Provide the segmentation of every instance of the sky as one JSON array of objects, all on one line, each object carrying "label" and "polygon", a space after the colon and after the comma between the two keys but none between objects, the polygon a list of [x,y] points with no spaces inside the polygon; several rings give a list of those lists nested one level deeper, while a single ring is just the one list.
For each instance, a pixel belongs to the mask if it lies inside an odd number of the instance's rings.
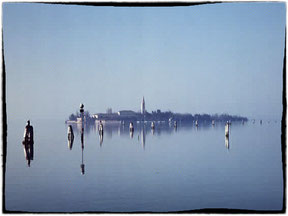
[{"label": "sky", "polygon": [[126,110],[140,111],[140,104],[144,95],[148,113],[157,109],[182,113],[209,113],[225,113],[253,118],[281,119],[282,113],[283,68],[286,16],[286,5],[282,2],[271,2],[261,3],[252,2],[248,3],[225,3],[175,7],[130,7],[58,5],[34,3],[3,3],[3,17],[2,21],[6,72],[6,96],[8,120],[20,118],[28,119],[51,118],[67,119],[70,114],[78,110],[81,102],[90,113],[106,112],[107,107],[111,107],[113,111]]}]

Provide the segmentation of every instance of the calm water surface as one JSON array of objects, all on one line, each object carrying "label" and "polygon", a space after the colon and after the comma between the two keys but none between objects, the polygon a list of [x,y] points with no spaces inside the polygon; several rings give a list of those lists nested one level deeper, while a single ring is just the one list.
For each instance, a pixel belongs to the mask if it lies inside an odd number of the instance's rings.
[{"label": "calm water surface", "polygon": [[282,210],[283,194],[283,180],[281,156],[281,122],[277,121],[258,123],[247,122],[243,125],[232,123],[229,141],[224,138],[224,125],[216,124],[214,128],[210,125],[197,127],[190,125],[179,125],[177,131],[165,125],[157,125],[153,134],[148,124],[146,128],[138,126],[132,137],[127,126],[117,125],[105,126],[103,141],[99,136],[96,126],[86,127],[84,135],[84,149],[81,148],[81,135],[76,125],[73,126],[75,136],[72,148],[68,147],[67,132],[67,125],[61,120],[31,120],[34,130],[34,158],[28,168],[22,143],[25,121],[8,120],[7,152],[5,197],[7,210],[35,212],[65,212],[106,211],[113,212],[146,211],[159,212],[189,210],[207,208],[247,209],[256,210]]}]

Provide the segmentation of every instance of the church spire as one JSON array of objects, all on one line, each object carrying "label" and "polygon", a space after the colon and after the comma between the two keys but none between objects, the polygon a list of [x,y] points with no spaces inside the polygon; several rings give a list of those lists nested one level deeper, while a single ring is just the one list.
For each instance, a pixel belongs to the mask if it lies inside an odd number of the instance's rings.
[{"label": "church spire", "polygon": [[141,114],[144,114],[146,110],[145,109],[145,104],[144,95],[142,100],[141,107]]}]

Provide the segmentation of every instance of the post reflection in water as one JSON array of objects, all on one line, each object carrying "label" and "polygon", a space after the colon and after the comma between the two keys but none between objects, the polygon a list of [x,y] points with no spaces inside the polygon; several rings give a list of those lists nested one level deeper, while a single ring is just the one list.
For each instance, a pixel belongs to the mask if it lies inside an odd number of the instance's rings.
[{"label": "post reflection in water", "polygon": [[74,135],[73,130],[71,125],[69,125],[68,128],[67,132],[68,136],[68,147],[71,151],[72,150],[74,138]]},{"label": "post reflection in water", "polygon": [[229,151],[229,136],[225,136],[225,146]]},{"label": "post reflection in water", "polygon": [[85,153],[83,153],[84,147],[84,105],[82,104],[80,104],[81,121],[81,142],[82,158],[82,162],[80,166],[81,168],[81,172],[83,176],[85,173],[85,168],[84,161],[83,157],[84,158],[83,154]]},{"label": "post reflection in water", "polygon": [[27,161],[28,167],[30,167],[30,163],[34,158],[34,138],[33,127],[34,126],[30,125],[30,120],[28,120],[26,126],[25,125],[24,136],[23,135],[24,140],[22,142],[24,149],[24,154],[25,158]]},{"label": "post reflection in water", "polygon": [[134,134],[134,130],[132,131],[130,131],[130,138],[132,139]]},{"label": "post reflection in water", "polygon": [[81,150],[81,162],[80,166],[81,170],[81,174],[84,175],[85,173],[84,155],[84,132],[85,132],[84,128],[84,124],[80,123],[81,124],[77,123],[77,124],[68,125],[67,132],[68,143],[68,147],[71,151],[73,146],[74,140],[74,136],[73,127],[74,129],[76,134],[79,134],[80,131]]},{"label": "post reflection in water", "polygon": [[[88,133],[92,131],[99,135],[100,147],[102,147],[104,138],[104,129],[106,134],[106,138],[112,138],[112,133],[119,133],[120,136],[133,138],[136,132],[136,140],[138,137],[138,142],[142,147],[144,151],[146,147],[146,136],[149,136],[149,134],[159,136],[163,133],[164,134],[172,134],[176,132],[189,131],[193,132],[194,130],[198,130],[199,132],[203,130],[207,130],[211,129],[211,122],[207,123],[203,122],[196,127],[192,123],[181,122],[177,123],[177,127],[173,124],[155,122],[152,128],[149,124],[141,123],[133,123],[133,130],[131,130],[131,124],[123,124],[104,122],[100,122],[98,129],[96,124],[94,124],[93,130],[88,130]],[[81,142],[81,160],[80,167],[82,176],[85,174],[84,151],[84,134],[87,133],[87,125],[79,124],[68,125],[67,131],[68,137],[68,146],[70,150],[72,150],[74,139],[74,135],[73,128],[76,134],[80,134]],[[30,165],[30,161],[33,160],[33,145],[24,145],[24,151],[25,157],[29,167]],[[219,130],[223,131],[223,128],[225,128],[225,122],[220,122],[217,124],[212,125],[214,130],[218,128]],[[225,147],[229,153],[230,147],[230,143],[229,136],[225,136]],[[243,124],[239,123],[238,126]],[[238,125],[235,123],[236,127]]]},{"label": "post reflection in water", "polygon": [[[112,134],[118,134],[118,136],[129,137],[133,139],[135,134],[137,140],[141,143],[144,150],[146,146],[146,136],[153,135],[159,136],[167,134],[171,134],[182,131],[198,131],[209,130],[213,128],[213,130],[219,129],[223,130],[223,127],[225,127],[226,122],[214,122],[214,126],[210,121],[204,122],[197,122],[197,128],[194,123],[188,122],[177,122],[177,127],[172,123],[167,122],[163,123],[157,122],[154,123],[154,127],[151,127],[149,121],[148,123],[138,122],[133,122],[133,131],[131,128],[132,123],[130,122],[122,123],[124,122],[110,122],[100,121],[90,126],[87,124],[83,130],[80,124],[71,125],[77,134],[81,134],[81,145],[84,150],[84,134],[89,134],[91,131],[98,134],[95,135],[99,136],[100,147],[104,146],[103,145],[104,135],[104,130],[107,139],[111,139],[113,137]],[[225,138],[225,145],[228,150],[230,148],[229,144],[229,137]],[[239,122],[234,122],[234,125],[238,127],[243,125]],[[86,130],[89,126],[91,130]],[[73,146],[69,144],[69,148]],[[72,131],[72,127],[70,130]]]},{"label": "post reflection in water", "polygon": [[[103,138],[104,136],[104,130],[105,132],[105,137],[111,139],[113,136],[113,134],[117,134],[119,136],[130,136],[131,139],[135,135],[140,137],[141,131],[141,130],[145,129],[145,135],[153,134],[156,135],[160,136],[163,134],[170,134],[174,133],[177,128],[177,131],[182,130],[188,130],[193,128],[195,129],[192,124],[183,122],[180,124],[177,123],[177,127],[174,127],[174,124],[164,123],[159,123],[155,122],[155,127],[156,128],[152,129],[149,124],[145,123],[134,123],[134,130],[130,130],[129,122],[125,123],[111,122],[105,122],[103,121],[101,126],[102,130],[98,130],[100,129],[99,121],[94,124],[89,125],[89,124],[85,125],[85,129],[83,132],[84,134],[97,133],[100,135],[99,132],[103,133]],[[72,125],[72,126],[75,131],[73,132],[80,135],[82,132],[81,124],[74,125],[76,126]],[[211,124],[207,125],[203,124],[204,125],[198,126],[198,129],[203,130],[207,129],[208,130],[211,126]],[[149,127],[149,129],[146,128]]]},{"label": "post reflection in water", "polygon": [[[81,174],[84,175],[85,174],[85,170],[84,157],[84,151],[83,153],[84,149],[84,134],[83,132],[81,135],[81,144],[82,158],[82,162],[80,166],[81,168]],[[83,127],[83,131],[84,133],[84,128]]]},{"label": "post reflection in water", "polygon": [[228,150],[229,150],[229,143],[230,129],[231,122],[229,122],[227,121],[225,125],[225,145]]},{"label": "post reflection in water", "polygon": [[104,138],[103,133],[99,133],[99,134],[100,147],[102,147],[103,141],[103,136]]},{"label": "post reflection in water", "polygon": [[33,161],[34,157],[34,144],[32,143],[23,143],[24,150],[24,154],[25,158],[27,160],[27,164],[30,168],[30,163],[32,159]]},{"label": "post reflection in water", "polygon": [[100,147],[102,147],[104,134],[104,126],[102,122],[100,121],[98,125],[98,131],[99,135]]},{"label": "post reflection in water", "polygon": [[141,142],[143,148],[145,151],[145,146],[146,134],[145,125],[141,130],[140,134]]}]

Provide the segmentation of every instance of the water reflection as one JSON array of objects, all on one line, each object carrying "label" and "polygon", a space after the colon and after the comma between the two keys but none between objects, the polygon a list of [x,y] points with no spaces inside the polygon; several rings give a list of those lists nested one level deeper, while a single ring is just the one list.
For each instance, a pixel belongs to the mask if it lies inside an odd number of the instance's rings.
[{"label": "water reflection", "polygon": [[229,151],[229,136],[225,136],[225,146]]},{"label": "water reflection", "polygon": [[103,141],[103,136],[104,138],[103,133],[99,133],[99,134],[100,147],[102,147]]},{"label": "water reflection", "polygon": [[81,170],[81,174],[84,175],[85,174],[85,170],[84,157],[84,130],[83,128],[83,133],[81,133],[81,144],[82,158],[81,165],[80,166]]},{"label": "water reflection", "polygon": [[26,143],[24,144],[23,142],[24,151],[24,155],[27,162],[27,164],[30,168],[31,159],[32,161],[34,157],[34,144],[32,143]]},{"label": "water reflection", "polygon": [[[89,125],[84,125],[84,129],[81,128],[81,124],[77,124],[71,125],[71,129],[67,129],[73,132],[73,129],[77,131],[76,133],[81,133],[81,145],[84,150],[84,135],[88,133],[92,132],[97,135],[101,147],[103,146],[104,136],[109,139],[113,138],[113,134],[117,136],[129,137],[131,140],[135,136],[141,144],[144,150],[146,143],[146,136],[152,135],[155,136],[167,135],[171,135],[176,132],[183,131],[199,132],[212,129],[215,130],[224,130],[226,122],[222,121],[214,121],[213,123],[210,121],[205,121],[197,122],[197,126],[195,126],[195,122],[177,122],[177,128],[174,123],[156,122],[153,123],[149,122],[120,122],[116,121],[112,122],[97,122],[96,120],[95,124]],[[241,121],[237,122],[233,122],[233,127],[242,127],[244,126]],[[225,140],[225,145],[227,149],[231,148],[229,147],[229,136]],[[70,143],[68,138],[68,145],[71,150],[72,148],[73,140],[72,138]],[[84,163],[80,166],[84,168]],[[86,128],[91,128],[87,131]]]},{"label": "water reflection", "polygon": [[[74,130],[76,134],[79,134],[80,132],[81,150],[81,165],[80,163],[81,174],[84,175],[85,173],[84,155],[84,134],[86,133],[85,129],[89,127],[90,129],[93,128],[86,125],[79,123],[81,124],[76,124],[68,125],[67,129],[68,147],[71,151],[72,150],[74,139],[74,132],[73,132]],[[103,140],[103,138],[102,138],[102,143],[101,140],[100,138],[100,145],[102,144]],[[88,131],[90,131],[89,129]]]},{"label": "water reflection", "polygon": [[73,129],[71,125],[69,125],[68,128],[67,132],[68,136],[68,147],[71,151],[73,146],[74,136]]},{"label": "water reflection", "polygon": [[[118,201],[120,196],[128,198],[126,202],[132,202],[138,193],[154,192],[144,196],[152,201],[143,207],[149,210],[153,204],[153,197],[158,200],[165,199],[161,204],[164,208],[167,204],[165,197],[174,197],[168,205],[173,204],[179,194],[183,194],[181,201],[188,204],[214,195],[209,202],[213,204],[214,198],[219,204],[218,198],[225,195],[227,197],[235,195],[232,203],[227,204],[228,208],[245,199],[245,193],[238,199],[239,192],[235,188],[235,184],[244,183],[237,188],[246,187],[245,183],[252,181],[251,187],[243,188],[247,191],[254,190],[250,193],[262,201],[263,195],[263,188],[268,188],[268,192],[281,191],[282,183],[279,189],[268,185],[261,185],[255,192],[253,182],[266,175],[276,176],[279,170],[279,176],[274,181],[278,183],[281,178],[281,163],[275,173],[277,155],[281,154],[281,148],[275,148],[270,145],[271,140],[260,139],[264,133],[270,129],[274,131],[271,136],[278,137],[280,124],[270,128],[265,121],[261,128],[258,120],[257,124],[248,123],[243,127],[240,121],[241,126],[236,131],[236,123],[233,122],[230,139],[225,139],[224,126],[217,122],[213,128],[211,124],[199,123],[198,131],[196,131],[195,125],[179,123],[177,132],[165,124],[156,124],[153,131],[148,123],[144,134],[140,124],[134,124],[135,130],[131,140],[128,126],[111,126],[105,125],[103,137],[105,141],[100,149],[99,142],[100,137],[97,130],[91,130],[89,137],[84,127],[83,137],[76,135],[77,128],[74,132],[74,140],[71,152],[67,147],[67,125],[41,122],[42,125],[33,123],[35,130],[35,145],[34,152],[35,160],[31,160],[32,150],[26,158],[32,161],[29,169],[23,155],[22,139],[24,124],[14,123],[17,127],[12,132],[17,132],[10,137],[10,156],[9,167],[15,167],[9,171],[9,194],[14,196],[10,203],[14,205],[13,200],[26,199],[22,192],[25,185],[34,185],[27,189],[30,193],[26,198],[37,202],[38,197],[34,195],[44,192],[52,197],[59,197],[64,199],[63,208],[60,204],[56,209],[50,202],[35,207],[35,211],[43,211],[49,207],[56,211],[77,211],[75,204],[83,202],[86,206],[80,206],[89,211],[100,211],[106,209],[113,211],[121,211],[125,208],[112,209],[110,205],[130,207],[122,202],[114,203],[114,200]],[[55,188],[61,189],[51,193],[49,181],[42,181],[47,174],[46,170],[53,171],[50,176],[50,184],[56,184]],[[204,192],[200,189],[191,197],[191,191],[198,188],[199,181],[210,187]],[[212,161],[215,169],[207,173],[198,172],[201,167],[211,167]],[[177,179],[181,182],[174,190],[166,194],[162,194],[165,188],[173,188]],[[229,181],[223,181],[222,171],[230,171],[234,173],[228,173]],[[133,208],[139,204],[144,203],[142,197],[129,205]],[[54,164],[46,160],[53,155],[47,153],[56,151],[53,156]],[[259,173],[253,168],[268,166]],[[21,184],[17,187],[17,176],[22,176]],[[268,155],[269,162],[263,164],[262,158]],[[113,139],[109,140],[108,129],[113,133]],[[21,209],[27,207],[27,202],[21,202]],[[92,184],[93,190],[86,190],[88,184]],[[121,137],[117,135],[118,127],[121,127]],[[226,188],[230,189],[226,194],[221,190]],[[243,163],[239,163],[240,158],[246,158]],[[36,158],[42,153],[41,162]],[[164,185],[159,188],[154,186],[160,183]],[[54,134],[51,138],[47,139],[47,134]],[[247,170],[249,163],[253,165],[251,169]],[[268,199],[263,201],[266,204],[272,201]],[[135,192],[138,186],[145,186]],[[260,159],[255,161],[255,153]],[[95,208],[103,204],[103,208]],[[174,208],[178,211],[178,203]],[[65,183],[69,176],[70,182]],[[179,173],[175,178],[173,173]],[[145,145],[145,152],[141,147]],[[20,158],[16,157],[20,151]],[[251,178],[247,179],[247,172]],[[157,202],[154,209],[158,208]],[[167,157],[161,157],[164,153]],[[25,168],[23,173],[21,166]],[[181,173],[177,168],[181,167]],[[251,139],[246,138],[253,135]],[[88,170],[86,174],[86,163]],[[225,199],[221,204],[226,203]],[[276,197],[273,193],[272,198]]]},{"label": "water reflection", "polygon": [[[212,125],[211,121],[207,121],[197,122],[197,127],[194,122],[177,122],[177,126],[175,128],[174,121],[172,124],[168,122],[154,122],[153,127],[151,127],[152,122],[133,122],[135,123],[127,122],[112,121],[110,122],[100,122],[102,123],[96,121],[95,124],[88,124],[84,125],[84,129],[83,133],[86,134],[95,133],[99,133],[99,139],[104,137],[111,138],[115,135],[133,138],[135,134],[137,135],[141,133],[141,132],[145,127],[145,134],[148,135],[150,134],[159,136],[163,134],[172,134],[179,131],[185,130],[189,131],[190,130],[199,131],[212,129],[217,129],[225,127],[226,122],[222,121],[216,121]],[[81,124],[73,124],[72,127],[76,134],[81,134]],[[243,126],[241,121],[237,122],[233,122],[233,125],[238,126]],[[131,125],[133,124],[133,130],[131,130]]]},{"label": "water reflection", "polygon": [[132,139],[134,134],[134,130],[132,131],[130,131],[130,138]]},{"label": "water reflection", "polygon": [[[87,124],[83,124],[84,131],[82,131],[86,134],[90,134],[92,132],[96,132],[94,131],[98,128],[96,128],[96,124],[92,124],[86,123]],[[71,125],[73,129],[74,135],[74,137],[76,133],[77,137],[80,133],[81,135],[82,129],[82,124],[80,123],[72,123]]]},{"label": "water reflection", "polygon": [[84,112],[84,105],[82,104],[80,104],[81,121],[81,144],[82,158],[82,162],[80,166],[81,170],[81,174],[84,175],[85,173],[84,157],[84,114],[83,116]]},{"label": "water reflection", "polygon": [[24,155],[28,165],[30,167],[31,160],[35,159],[34,158],[34,136],[33,127],[34,126],[30,125],[30,120],[28,120],[24,130],[23,140],[22,142],[24,150]]},{"label": "water reflection", "polygon": [[146,135],[146,131],[144,126],[141,130],[140,135],[141,143],[144,150],[145,148]]},{"label": "water reflection", "polygon": [[[99,141],[100,147],[104,146],[103,145],[104,136],[111,139],[113,134],[117,136],[125,137],[138,140],[139,146],[141,145],[145,151],[146,146],[147,136],[152,135],[157,136],[174,134],[179,132],[186,131],[193,133],[199,133],[206,130],[216,130],[225,131],[225,125],[227,122],[213,121],[215,122],[207,121],[197,122],[197,126],[195,126],[195,122],[184,122],[178,121],[177,126],[173,123],[157,122],[152,123],[150,122],[133,122],[135,123],[127,122],[97,122],[93,125],[84,125],[83,128],[78,124],[72,125],[68,125],[68,138],[69,148],[72,149],[74,136],[73,133],[73,129],[79,132],[75,133],[80,133],[81,141],[81,162],[80,166],[82,175],[86,174],[85,173],[84,150],[84,136],[92,131],[96,136]],[[225,147],[228,151],[230,148],[230,143],[229,136],[225,136]],[[241,122],[233,122],[233,127],[244,127],[243,123]],[[90,130],[86,130],[86,128],[90,128]]]},{"label": "water reflection", "polygon": [[229,150],[229,140],[230,134],[231,130],[230,132],[231,128],[231,122],[227,121],[225,125],[225,145],[228,150]]}]

